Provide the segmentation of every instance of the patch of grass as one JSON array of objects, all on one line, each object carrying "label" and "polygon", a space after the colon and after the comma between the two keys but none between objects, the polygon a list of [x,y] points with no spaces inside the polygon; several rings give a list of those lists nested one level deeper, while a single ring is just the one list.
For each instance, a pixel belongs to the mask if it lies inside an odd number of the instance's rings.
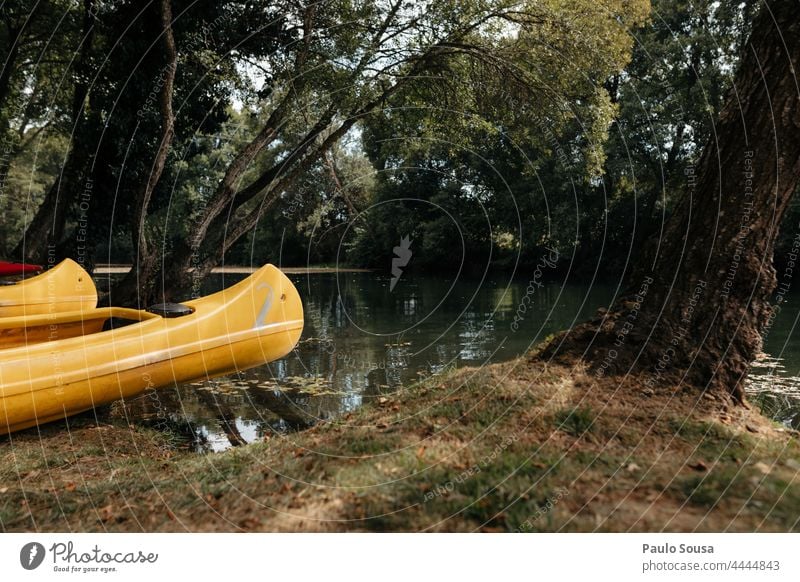
[{"label": "patch of grass", "polygon": [[748,457],[752,454],[755,444],[752,439],[742,433],[736,433],[725,426],[718,423],[706,421],[698,421],[691,419],[672,419],[669,424],[675,434],[689,444],[695,447],[697,454],[704,458],[717,461],[722,459],[736,462]]},{"label": "patch of grass", "polygon": [[557,428],[576,437],[592,432],[594,426],[596,421],[596,416],[593,410],[588,407],[578,407],[574,408],[561,410],[556,413],[555,420]]},{"label": "patch of grass", "polygon": [[[91,418],[77,419],[66,436],[63,425],[28,431],[0,441],[0,529],[55,531],[234,531],[239,529],[337,531],[370,530],[511,531],[528,522],[527,531],[652,528],[748,531],[797,529],[800,495],[791,459],[800,459],[800,449],[794,439],[767,426],[754,435],[746,431],[744,421],[727,419],[731,427],[698,410],[695,400],[641,398],[639,385],[611,401],[606,397],[610,390],[623,390],[613,378],[591,390],[573,390],[599,382],[565,367],[538,368],[522,360],[497,367],[445,372],[337,419],[287,437],[277,437],[210,456],[173,449],[172,435],[125,423],[98,426]],[[710,470],[702,474],[685,466],[692,460],[703,460]],[[652,422],[669,405],[673,419]]]},{"label": "patch of grass", "polygon": [[736,479],[736,473],[729,471],[724,471],[725,475],[721,475],[722,471],[714,471],[709,474],[694,476],[681,480],[678,485],[679,489],[686,500],[693,504],[708,508],[713,508],[720,500],[730,486],[734,485],[733,480]]},{"label": "patch of grass", "polygon": [[327,453],[335,456],[352,457],[372,457],[392,452],[401,446],[400,440],[397,434],[393,433],[385,433],[377,429],[370,431],[363,430],[354,431],[345,434],[344,438],[340,439],[339,445],[334,449],[328,449]]}]

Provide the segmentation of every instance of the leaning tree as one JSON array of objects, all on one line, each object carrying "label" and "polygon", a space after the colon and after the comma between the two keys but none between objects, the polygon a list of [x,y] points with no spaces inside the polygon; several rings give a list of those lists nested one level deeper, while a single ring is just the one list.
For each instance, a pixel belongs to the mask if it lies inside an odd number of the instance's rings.
[{"label": "leaning tree", "polygon": [[[103,3],[85,0],[85,30],[69,70],[75,78],[75,107],[64,166],[30,224],[15,254],[37,260],[51,247],[60,255],[87,253],[118,232],[129,235],[134,270],[111,294],[114,302],[147,304],[164,296],[182,298],[247,234],[305,183],[307,176],[322,164],[333,147],[370,117],[413,99],[435,101],[435,105],[478,115],[489,102],[502,106],[503,100],[481,98],[478,93],[500,97],[513,91],[550,124],[576,114],[572,109],[579,102],[587,117],[580,121],[603,135],[614,108],[597,84],[624,68],[631,50],[630,28],[642,22],[648,12],[648,0],[575,0],[544,3],[509,0],[349,2],[345,0],[269,2],[162,0],[144,5],[134,2]],[[254,119],[219,168],[209,168],[208,179],[190,201],[180,199],[186,166],[195,163],[199,145],[224,134],[222,124],[238,106],[241,117]]]},{"label": "leaning tree", "polygon": [[[683,197],[662,230],[652,238],[627,276],[627,292],[607,311],[601,311],[595,319],[556,336],[539,354],[544,358],[582,357],[603,373],[644,372],[646,383],[677,382],[729,394],[738,402],[744,401],[743,382],[750,364],[761,350],[761,335],[771,320],[770,298],[778,281],[773,264],[773,251],[778,229],[800,178],[800,87],[796,67],[800,60],[800,4],[795,0],[765,1],[754,21],[749,41],[745,43],[733,86],[697,164],[683,169],[686,179]],[[780,274],[782,284],[791,284],[791,268]]]}]

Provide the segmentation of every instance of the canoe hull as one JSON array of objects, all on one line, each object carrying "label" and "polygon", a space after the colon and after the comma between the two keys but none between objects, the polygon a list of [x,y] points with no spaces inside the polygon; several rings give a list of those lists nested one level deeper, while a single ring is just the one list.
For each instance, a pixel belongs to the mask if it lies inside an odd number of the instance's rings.
[{"label": "canoe hull", "polygon": [[[97,293],[90,275],[79,265],[70,259],[66,259],[47,271],[11,285],[0,287],[0,317],[10,317],[43,315],[94,309],[97,303]],[[0,343],[3,348],[7,345]]]},{"label": "canoe hull", "polygon": [[[67,417],[122,398],[130,398],[147,390],[203,378],[219,376],[261,365],[288,355],[299,340],[303,327],[302,304],[294,286],[280,271],[269,265],[252,276],[250,284],[241,283],[220,293],[187,304],[197,309],[193,315],[170,320],[132,310],[95,310],[97,317],[81,320],[89,326],[110,316],[141,317],[140,323],[113,330],[34,346],[0,350],[0,435]],[[65,315],[62,320],[76,317]]]},{"label": "canoe hull", "polygon": [[23,263],[13,263],[4,261],[0,261],[0,277],[11,276],[15,276],[38,272],[42,270],[42,266]]},{"label": "canoe hull", "polygon": [[272,334],[265,334],[174,358],[128,368],[101,376],[53,386],[47,389],[18,394],[4,398],[0,410],[0,435],[68,417],[117,400],[133,397],[147,390],[202,378],[210,378],[248,369],[283,357],[290,353],[299,339],[302,327]]}]

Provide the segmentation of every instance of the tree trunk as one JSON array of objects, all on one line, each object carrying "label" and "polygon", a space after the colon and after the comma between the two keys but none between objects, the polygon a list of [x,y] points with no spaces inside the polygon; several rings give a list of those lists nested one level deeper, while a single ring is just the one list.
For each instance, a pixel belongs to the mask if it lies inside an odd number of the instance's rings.
[{"label": "tree trunk", "polygon": [[155,275],[159,267],[160,249],[150,243],[146,230],[147,213],[153,193],[161,178],[175,133],[175,121],[172,103],[174,84],[177,67],[177,51],[172,29],[172,13],[170,0],[160,0],[160,15],[166,65],[162,73],[164,78],[159,97],[159,102],[162,130],[161,137],[148,178],[137,190],[133,204],[133,214],[130,222],[132,237],[132,246],[135,252],[133,268],[119,285],[115,300],[124,304],[134,304],[142,297],[146,305],[154,295]]},{"label": "tree trunk", "polygon": [[[779,225],[800,177],[800,94],[794,63],[800,63],[800,22],[797,1],[775,0],[764,4],[754,22],[750,40],[745,46],[733,88],[696,167],[684,167],[686,182],[684,197],[660,235],[652,239],[627,279],[628,292],[606,313],[556,337],[540,352],[539,357],[582,357],[590,362],[597,375],[643,372],[645,386],[680,382],[705,390],[723,391],[743,403],[743,382],[751,363],[761,349],[761,334],[770,323],[770,297],[777,284],[772,256]],[[790,270],[781,275],[781,285],[790,283],[792,274]]]}]

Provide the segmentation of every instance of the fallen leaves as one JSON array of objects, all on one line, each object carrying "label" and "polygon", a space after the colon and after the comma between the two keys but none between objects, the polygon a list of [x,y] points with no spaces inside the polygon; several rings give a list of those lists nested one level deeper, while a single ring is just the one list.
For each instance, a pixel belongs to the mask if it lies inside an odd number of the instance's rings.
[{"label": "fallen leaves", "polygon": [[98,509],[98,511],[100,518],[104,523],[109,521],[114,518],[114,509],[112,503]]}]

